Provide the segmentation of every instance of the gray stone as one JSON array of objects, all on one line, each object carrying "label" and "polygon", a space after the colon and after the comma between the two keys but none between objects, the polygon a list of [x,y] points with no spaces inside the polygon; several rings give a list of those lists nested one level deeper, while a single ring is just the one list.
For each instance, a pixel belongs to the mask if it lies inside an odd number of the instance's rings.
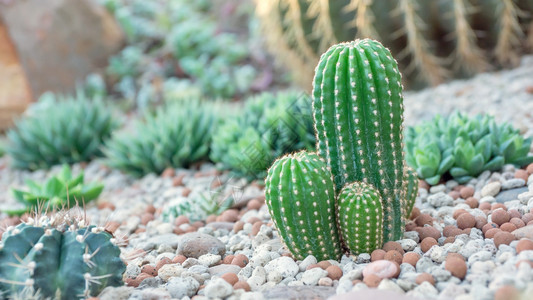
[{"label": "gray stone", "polygon": [[[407,238],[405,239],[399,240],[398,243],[400,243],[401,246],[404,251],[412,251],[417,246],[417,242],[412,239]],[[418,237],[418,234],[417,235]]]},{"label": "gray stone", "polygon": [[443,192],[441,192],[428,196],[428,203],[435,207],[450,206],[454,205],[453,204],[453,198]]},{"label": "gray stone", "polygon": [[213,230],[224,229],[228,231],[232,231],[235,223],[233,222],[213,222],[206,224],[205,227],[212,228]]},{"label": "gray stone", "polygon": [[518,199],[518,196],[523,193],[528,192],[528,188],[526,187],[519,187],[521,188],[516,188],[505,190],[501,192],[495,197],[497,202],[502,203],[513,200]]},{"label": "gray stone", "polygon": [[167,234],[162,234],[153,236],[148,239],[145,241],[137,243],[135,242],[134,241],[132,245],[136,248],[140,248],[146,251],[152,250],[153,249],[157,249],[159,246],[164,244],[173,248],[177,248],[179,239],[179,236],[175,234],[171,233],[165,233]]},{"label": "gray stone", "polygon": [[309,265],[315,264],[317,263],[317,259],[312,255],[308,255],[305,259],[303,259],[299,265],[299,270],[300,272],[304,272]]},{"label": "gray stone", "polygon": [[156,276],[157,277],[150,277],[145,279],[140,283],[138,287],[139,289],[152,288],[156,288],[163,284],[163,282],[160,277]]},{"label": "gray stone", "polygon": [[180,277],[172,277],[169,281],[165,286],[167,290],[173,298],[176,298],[180,299],[186,296],[191,297],[195,295],[200,285],[196,280],[191,277],[182,278]]},{"label": "gray stone", "polygon": [[267,282],[272,282],[276,284],[280,282],[283,278],[279,271],[273,270],[272,270],[267,273]]},{"label": "gray stone", "polygon": [[137,277],[141,272],[141,268],[138,265],[131,263],[127,265],[127,266],[124,274],[126,278],[130,278],[133,279]]},{"label": "gray stone", "polygon": [[223,274],[230,273],[238,274],[239,273],[241,269],[239,266],[230,264],[222,264],[220,265],[214,266],[209,268],[208,271],[211,276],[222,276]]},{"label": "gray stone", "polygon": [[382,290],[389,290],[394,291],[399,293],[403,293],[404,292],[402,288],[401,288],[395,283],[392,280],[388,279],[383,279],[379,284],[377,288],[377,289]]},{"label": "gray stone", "polygon": [[99,299],[104,300],[125,300],[129,299],[130,295],[133,293],[134,289],[133,287],[124,286],[114,287],[109,286],[104,289],[99,295]]},{"label": "gray stone", "polygon": [[135,290],[129,298],[128,300],[139,300],[152,299],[165,300],[169,300],[172,298],[169,292],[163,288],[143,288],[145,289]]},{"label": "gray stone", "polygon": [[511,178],[513,179],[509,179],[502,183],[501,187],[503,191],[504,190],[514,189],[516,188],[523,187],[525,184],[526,183],[524,179],[518,178]]},{"label": "gray stone", "polygon": [[369,263],[371,258],[371,255],[367,253],[362,253],[358,255],[356,259],[356,263],[359,264],[365,263]]},{"label": "gray stone", "polygon": [[299,267],[293,259],[288,257],[280,257],[278,258],[273,260],[269,262],[265,265],[265,269],[267,273],[276,270],[284,277],[282,278],[293,277],[299,272]]},{"label": "gray stone", "polygon": [[501,183],[498,181],[493,182],[489,183],[482,188],[481,192],[481,196],[483,197],[490,196],[494,197],[495,196],[500,192],[501,188]]},{"label": "gray stone", "polygon": [[233,287],[227,282],[223,279],[219,278],[212,280],[206,285],[204,295],[210,298],[224,298],[232,294],[233,290]]},{"label": "gray stone", "polygon": [[221,260],[221,256],[217,254],[213,254],[209,253],[203,255],[198,258],[198,262],[203,265],[210,267],[220,262]]},{"label": "gray stone", "polygon": [[416,268],[417,272],[421,273],[425,273],[423,272],[429,273],[430,271],[435,265],[430,258],[426,257],[421,257],[416,264]]},{"label": "gray stone", "polygon": [[447,283],[446,287],[442,290],[439,296],[439,300],[442,299],[442,300],[449,299],[454,299],[457,297],[466,293],[466,291],[464,287],[460,285],[453,283]]},{"label": "gray stone", "polygon": [[514,230],[512,233],[518,240],[524,238],[533,239],[533,225],[530,225]]},{"label": "gray stone", "polygon": [[225,245],[220,240],[210,235],[194,232],[182,235],[180,239],[178,249],[178,253],[187,257],[199,258],[201,256],[208,253],[221,255],[222,257],[226,253]]},{"label": "gray stone", "polygon": [[262,292],[264,298],[271,300],[288,300],[311,299],[327,299],[335,294],[335,287],[315,286],[277,286]]},{"label": "gray stone", "polygon": [[418,292],[427,297],[434,297],[438,295],[439,293],[437,289],[430,283],[426,281],[424,281],[413,290],[416,292]]},{"label": "gray stone", "polygon": [[302,276],[302,282],[306,285],[316,285],[318,282],[320,278],[328,276],[328,272],[320,268],[314,268],[304,272]]},{"label": "gray stone", "polygon": [[185,269],[179,264],[164,264],[158,271],[158,275],[162,280],[166,281],[173,277],[179,277],[184,270],[185,272]]}]

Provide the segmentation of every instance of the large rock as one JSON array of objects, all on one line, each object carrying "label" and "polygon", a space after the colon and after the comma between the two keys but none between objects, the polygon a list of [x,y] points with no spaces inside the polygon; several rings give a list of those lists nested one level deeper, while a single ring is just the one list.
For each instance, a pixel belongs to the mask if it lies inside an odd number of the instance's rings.
[{"label": "large rock", "polygon": [[5,107],[18,107],[14,111],[19,112],[21,107],[26,107],[30,99],[36,99],[45,91],[69,92],[74,90],[76,83],[81,82],[89,74],[106,66],[109,56],[121,48],[124,41],[124,35],[112,16],[95,0],[18,0],[14,1],[0,1],[0,111],[4,111]]}]

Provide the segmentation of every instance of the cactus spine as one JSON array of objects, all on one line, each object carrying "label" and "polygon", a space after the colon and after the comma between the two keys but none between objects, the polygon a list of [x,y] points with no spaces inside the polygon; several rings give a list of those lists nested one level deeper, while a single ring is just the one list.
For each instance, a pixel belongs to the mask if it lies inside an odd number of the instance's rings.
[{"label": "cactus spine", "polygon": [[354,253],[369,253],[383,245],[383,210],[381,198],[379,192],[370,185],[362,182],[355,182],[345,186],[339,193],[337,201],[338,205],[337,218],[343,243],[347,247]]},{"label": "cactus spine", "polygon": [[275,161],[269,170],[266,180],[266,202],[275,225],[283,241],[296,259],[304,259],[307,255],[312,254],[319,260],[334,259],[338,260],[342,254],[341,245],[336,225],[335,206],[335,193],[332,175],[323,159],[316,154],[303,152],[289,154]]},{"label": "cactus spine", "polygon": [[117,286],[122,284],[122,274],[126,267],[119,257],[120,251],[118,247],[111,242],[111,235],[93,226],[78,228],[72,227],[67,230],[63,230],[49,225],[33,221],[28,224],[20,224],[4,233],[0,245],[0,290],[5,292],[7,296],[13,296],[18,293],[29,290],[36,292],[43,298],[74,299],[85,298],[96,295],[107,286]]},{"label": "cactus spine", "polygon": [[402,146],[403,114],[403,103],[401,77],[396,63],[389,51],[376,41],[365,39],[332,46],[321,58],[315,72],[313,99],[313,112],[318,141],[317,146],[318,153],[325,158],[333,173],[338,191],[347,183],[357,181],[364,182],[372,185],[380,192],[385,210],[384,228],[386,240],[401,239],[404,223],[401,202],[404,196],[404,175],[403,171],[404,163]]}]

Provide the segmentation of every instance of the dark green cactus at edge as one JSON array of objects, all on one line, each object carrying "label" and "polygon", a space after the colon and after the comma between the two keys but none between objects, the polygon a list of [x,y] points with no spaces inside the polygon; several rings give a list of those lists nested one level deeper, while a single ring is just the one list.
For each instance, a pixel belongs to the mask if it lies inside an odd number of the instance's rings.
[{"label": "dark green cactus at edge", "polygon": [[125,265],[119,257],[120,251],[118,247],[111,242],[112,236],[108,233],[104,232],[93,226],[63,230],[47,225],[33,225],[36,221],[27,224],[23,223],[3,233],[0,252],[0,299],[15,297],[15,295],[29,289],[43,298],[72,299],[82,299],[96,295],[107,286],[117,286],[122,285],[122,275],[125,270]]},{"label": "dark green cactus at edge", "polygon": [[401,203],[405,197],[404,182],[404,156],[402,147],[403,113],[403,102],[401,76],[396,62],[388,50],[376,41],[365,39],[334,45],[321,57],[315,72],[313,99],[313,112],[318,141],[317,148],[319,155],[325,158],[333,173],[338,191],[346,184],[357,181],[371,184],[380,192],[385,210],[384,227],[385,241],[401,239],[404,228],[404,215]]},{"label": "dark green cactus at edge", "polygon": [[342,253],[341,245],[336,224],[335,203],[335,193],[332,175],[323,159],[316,155],[302,151],[294,154],[289,154],[278,159],[269,170],[266,180],[265,196],[268,207],[274,223],[284,243],[296,259],[304,259],[307,255],[312,254],[319,260],[334,259],[338,260]]}]

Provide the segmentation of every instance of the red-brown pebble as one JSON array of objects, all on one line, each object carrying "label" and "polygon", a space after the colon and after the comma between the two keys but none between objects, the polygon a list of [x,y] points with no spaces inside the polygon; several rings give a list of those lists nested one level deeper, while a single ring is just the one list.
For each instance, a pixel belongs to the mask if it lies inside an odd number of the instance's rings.
[{"label": "red-brown pebble", "polygon": [[441,236],[441,235],[440,231],[433,227],[429,226],[424,226],[426,227],[418,227],[416,230],[418,233],[421,240],[425,239],[427,237],[432,237],[436,240],[438,240]]},{"label": "red-brown pebble", "polygon": [[244,291],[249,292],[251,289],[249,285],[246,281],[239,281],[233,285],[233,287],[235,290],[239,289],[243,289]]},{"label": "red-brown pebble", "polygon": [[527,181],[529,176],[527,171],[522,169],[517,169],[519,170],[515,171],[514,177],[516,178],[523,179],[526,183]]},{"label": "red-brown pebble", "polygon": [[184,197],[188,197],[189,195],[192,191],[190,188],[184,187],[182,190],[182,196]]},{"label": "red-brown pebble", "polygon": [[435,280],[434,278],[431,274],[427,273],[420,273],[416,278],[416,283],[420,285],[421,284],[424,282],[428,282],[433,285],[435,285]]},{"label": "red-brown pebble", "polygon": [[488,230],[487,230],[485,234],[485,238],[494,238],[495,234],[501,231],[499,228],[493,228]]},{"label": "red-brown pebble", "polygon": [[418,207],[414,207],[412,210],[411,214],[409,218],[410,220],[414,220],[419,216],[420,216],[421,213],[419,208]]},{"label": "red-brown pebble", "polygon": [[529,239],[524,239],[526,238],[522,239],[517,243],[516,249],[517,253],[519,253],[526,250],[533,250],[533,241]]},{"label": "red-brown pebble", "polygon": [[241,266],[239,267],[243,268],[247,265],[249,261],[248,257],[243,254],[237,254],[232,261],[231,264]]},{"label": "red-brown pebble", "polygon": [[328,261],[324,260],[317,263],[317,265],[321,268],[325,270],[330,266],[331,266],[331,263]]},{"label": "red-brown pebble", "polygon": [[178,186],[182,186],[183,184],[183,180],[187,174],[183,173],[176,176],[172,179],[172,184],[174,187]]},{"label": "red-brown pebble", "polygon": [[402,263],[408,263],[412,265],[414,268],[416,265],[416,264],[420,258],[420,256],[418,253],[412,252],[407,252],[403,257]]},{"label": "red-brown pebble", "polygon": [[533,220],[531,221],[529,221],[526,225],[526,226],[533,225]]},{"label": "red-brown pebble", "polygon": [[172,263],[180,263],[180,264],[184,262],[187,258],[183,255],[177,255],[172,259]]},{"label": "red-brown pebble", "polygon": [[487,219],[483,216],[477,216],[475,217],[476,223],[475,227],[480,230],[484,227],[483,226],[487,224]]},{"label": "red-brown pebble", "polygon": [[209,215],[206,219],[206,223],[208,224],[216,221],[217,217],[216,215]]},{"label": "red-brown pebble", "polygon": [[448,225],[443,228],[443,235],[444,237],[448,237],[452,236],[454,237],[458,235],[462,234],[462,230],[453,225]]},{"label": "red-brown pebble", "polygon": [[220,221],[227,222],[234,222],[238,221],[239,217],[239,212],[235,209],[230,209],[225,211],[221,214],[222,220]]},{"label": "red-brown pebble", "polygon": [[113,234],[120,226],[121,224],[119,222],[113,221],[111,221],[107,223],[105,227],[105,231],[107,231]]},{"label": "red-brown pebble", "polygon": [[262,225],[263,225],[263,222],[259,221],[256,222],[252,225],[251,234],[254,236],[258,234]]},{"label": "red-brown pebble", "polygon": [[452,236],[448,237],[447,236],[443,242],[443,244],[446,244],[455,242],[456,237]]},{"label": "red-brown pebble", "polygon": [[328,273],[328,277],[332,279],[333,280],[338,280],[342,277],[343,273],[342,269],[340,267],[333,265],[330,266],[326,268],[326,270]]},{"label": "red-brown pebble", "polygon": [[150,221],[154,220],[154,215],[150,213],[143,213],[140,218],[141,220],[141,224],[143,225],[147,225]]},{"label": "red-brown pebble", "polygon": [[518,228],[513,224],[509,222],[506,223],[502,224],[500,227],[501,230],[504,231],[508,232],[512,232]]},{"label": "red-brown pebble", "polygon": [[532,221],[533,221],[533,214],[531,213],[527,213],[523,215],[522,218],[521,218],[524,223],[527,224]]},{"label": "red-brown pebble", "polygon": [[373,251],[372,250],[371,257],[371,262],[384,259],[384,257],[386,253],[387,252],[381,249],[377,249]]},{"label": "red-brown pebble", "polygon": [[529,164],[526,168],[526,172],[529,174],[533,174],[533,163]]},{"label": "red-brown pebble", "polygon": [[154,277],[150,275],[145,273],[140,273],[134,280],[130,281],[129,286],[138,287],[143,280],[147,278]]},{"label": "red-brown pebble", "polygon": [[234,273],[226,273],[221,276],[222,280],[223,279],[227,282],[232,285],[232,286],[236,284],[239,280],[238,276]]},{"label": "red-brown pebble", "polygon": [[456,209],[453,213],[453,218],[457,220],[457,218],[461,215],[465,213],[466,213],[468,212],[464,209]]},{"label": "red-brown pebble", "polygon": [[405,226],[405,231],[414,231],[417,227],[416,223],[413,221],[409,221]]},{"label": "red-brown pebble", "polygon": [[396,250],[390,250],[385,254],[384,259],[386,260],[393,261],[399,264],[401,264],[403,259],[403,256]]},{"label": "red-brown pebble", "polygon": [[244,226],[244,222],[240,221],[236,221],[238,222],[235,222],[233,229],[234,232],[236,233],[242,230]]},{"label": "red-brown pebble", "polygon": [[465,186],[460,189],[460,195],[462,199],[467,199],[473,196],[475,191],[473,187],[469,186]]},{"label": "red-brown pebble", "polygon": [[464,256],[458,253],[451,252],[447,254],[447,258],[455,257],[456,258],[460,259],[464,261],[466,261]]},{"label": "red-brown pebble", "polygon": [[402,257],[405,252],[402,247],[400,243],[393,241],[389,241],[384,244],[382,249],[387,252],[391,250],[395,250],[399,252],[402,255]]},{"label": "red-brown pebble", "polygon": [[427,237],[423,239],[421,243],[421,250],[424,252],[430,251],[428,250],[435,245],[438,245],[438,242],[432,237]]},{"label": "red-brown pebble", "polygon": [[507,210],[506,206],[502,203],[494,203],[492,204],[491,205],[491,210],[496,210],[500,208],[504,210],[504,211],[508,211]]},{"label": "red-brown pebble", "polygon": [[174,224],[177,226],[179,226],[183,224],[189,224],[190,222],[189,218],[188,217],[184,215],[180,215],[175,219]]},{"label": "red-brown pebble", "polygon": [[142,265],[141,272],[144,273],[145,273],[152,276],[157,276],[158,274],[158,272],[154,266],[148,265],[144,265],[143,267]]},{"label": "red-brown pebble", "polygon": [[258,210],[262,207],[263,203],[257,199],[251,199],[247,204],[247,208],[250,210]]},{"label": "red-brown pebble", "polygon": [[525,223],[519,218],[512,218],[509,222],[514,225],[517,227],[515,228],[521,228],[525,226]]},{"label": "red-brown pebble", "polygon": [[161,177],[166,178],[173,177],[175,174],[175,170],[171,167],[167,167],[167,169],[166,167],[162,173],[161,172]]},{"label": "red-brown pebble", "polygon": [[472,208],[478,208],[479,204],[478,200],[477,199],[473,197],[470,197],[465,200],[465,204],[469,205],[471,209]]},{"label": "red-brown pebble", "polygon": [[484,203],[480,203],[478,208],[482,210],[490,210],[491,208],[491,204],[487,202],[482,202]]},{"label": "red-brown pebble", "polygon": [[499,228],[499,225],[496,224],[491,222],[492,223],[488,223],[483,226],[482,229],[483,234],[486,234],[487,231],[494,228]]},{"label": "red-brown pebble", "polygon": [[252,217],[248,218],[246,222],[252,224],[256,223],[257,222],[262,222],[260,221],[262,220],[257,217]]},{"label": "red-brown pebble", "polygon": [[315,268],[319,268],[321,267],[317,264],[311,264],[307,266],[306,269],[307,270],[309,270]]},{"label": "red-brown pebble", "polygon": [[498,210],[493,211],[491,215],[492,222],[493,222],[501,226],[502,224],[507,222],[510,220],[510,216],[509,215],[505,210],[501,209],[496,209]]},{"label": "red-brown pebble", "polygon": [[475,227],[476,223],[475,217],[469,213],[464,213],[457,217],[457,224],[458,228],[463,229]]},{"label": "red-brown pebble", "polygon": [[224,264],[231,264],[233,260],[235,257],[235,255],[228,255],[225,257],[224,258],[222,262]]},{"label": "red-brown pebble", "polygon": [[158,261],[155,268],[158,272],[159,270],[163,265],[170,264],[172,263],[172,260],[171,259],[167,257],[163,257],[159,262]]},{"label": "red-brown pebble", "polygon": [[375,274],[371,274],[366,276],[363,278],[363,281],[368,287],[373,288],[377,287],[381,281],[382,279],[376,275]]},{"label": "red-brown pebble", "polygon": [[421,227],[427,224],[428,225],[433,225],[433,218],[428,214],[420,214],[415,220],[416,224]]},{"label": "red-brown pebble", "polygon": [[453,190],[451,191],[447,194],[455,200],[459,198],[460,196],[460,192]]},{"label": "red-brown pebble", "polygon": [[464,279],[465,276],[467,271],[467,266],[465,260],[457,257],[448,255],[446,259],[445,265],[445,269],[451,273],[454,276],[460,279]]},{"label": "red-brown pebble", "polygon": [[510,216],[511,220],[513,218],[521,218],[522,216],[522,214],[516,209],[511,209],[507,211]]},{"label": "red-brown pebble", "polygon": [[497,232],[494,236],[494,243],[497,248],[502,244],[504,244],[508,245],[513,241],[515,240],[515,236],[511,233],[503,231],[499,231],[501,232]]},{"label": "red-brown pebble", "polygon": [[494,295],[494,300],[519,300],[521,299],[519,291],[513,286],[507,285],[506,285],[499,288],[496,291]]},{"label": "red-brown pebble", "polygon": [[467,228],[463,230],[462,229],[462,234],[470,235],[471,229],[473,228]]}]

